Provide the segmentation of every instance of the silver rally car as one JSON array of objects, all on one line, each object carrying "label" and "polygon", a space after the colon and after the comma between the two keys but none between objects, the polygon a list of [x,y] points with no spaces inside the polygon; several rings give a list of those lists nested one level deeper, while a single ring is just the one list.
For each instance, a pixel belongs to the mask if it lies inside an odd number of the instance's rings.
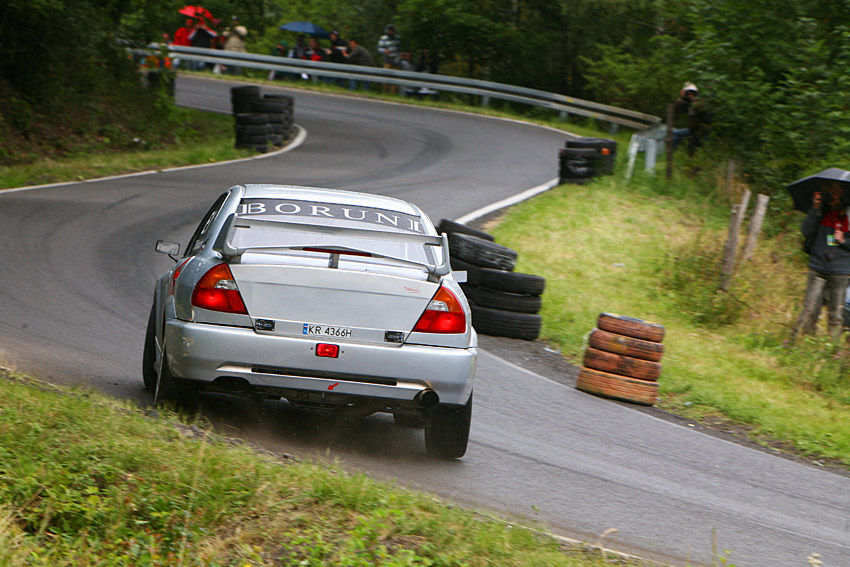
[{"label": "silver rally car", "polygon": [[473,383],[477,359],[477,337],[471,325],[470,308],[451,271],[446,235],[438,235],[430,219],[417,206],[395,198],[338,190],[276,185],[239,185],[220,195],[201,221],[180,259],[178,243],[157,241],[157,251],[171,255],[177,264],[158,278],[145,341],[143,375],[146,388],[155,391],[156,401],[190,402],[204,391],[286,399],[295,405],[333,411],[347,417],[364,417],[376,412],[391,412],[400,425],[424,424],[427,453],[441,458],[459,458],[466,452],[471,418]]}]

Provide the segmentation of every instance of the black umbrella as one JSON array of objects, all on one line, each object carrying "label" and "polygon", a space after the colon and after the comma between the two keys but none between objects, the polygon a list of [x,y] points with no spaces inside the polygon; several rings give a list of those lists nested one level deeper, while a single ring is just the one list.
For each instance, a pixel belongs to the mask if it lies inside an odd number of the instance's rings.
[{"label": "black umbrella", "polygon": [[292,21],[278,27],[282,30],[290,31],[294,32],[301,33],[325,39],[329,38],[329,33],[322,27],[307,21]]},{"label": "black umbrella", "polygon": [[818,173],[798,180],[786,186],[794,202],[794,209],[804,212],[808,212],[813,205],[813,195],[815,191],[825,191],[827,185],[834,183],[838,183],[841,187],[843,191],[843,202],[845,205],[850,203],[850,172],[837,168],[829,168]]}]

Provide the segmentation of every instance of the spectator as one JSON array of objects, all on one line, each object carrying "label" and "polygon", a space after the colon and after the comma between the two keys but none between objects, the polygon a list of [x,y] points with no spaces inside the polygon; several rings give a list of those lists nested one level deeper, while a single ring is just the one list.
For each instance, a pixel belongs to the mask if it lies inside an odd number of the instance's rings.
[{"label": "spectator", "polygon": [[[223,50],[241,53],[247,52],[244,39],[247,35],[247,30],[245,26],[239,25],[239,18],[235,15],[231,17],[232,23],[232,27],[226,28],[222,34],[224,41]],[[232,66],[226,70],[230,74],[241,74],[241,66]],[[216,67],[220,73],[224,66],[220,65]]]},{"label": "spectator", "polygon": [[[287,43],[284,41],[276,44],[271,53],[272,56],[283,58],[287,57],[289,52]],[[283,80],[287,74],[281,71],[271,70],[268,76],[268,80]]]},{"label": "spectator", "polygon": [[329,33],[330,49],[327,60],[334,63],[346,63],[346,42],[341,39],[338,30],[334,30]]},{"label": "spectator", "polygon": [[[296,38],[296,44],[289,53],[289,57],[295,59],[308,59],[307,54],[308,48],[305,37],[304,35],[299,34]],[[294,79],[299,77],[305,80],[309,79],[309,77],[306,73],[294,74]]]},{"label": "spectator", "polygon": [[[813,197],[813,204],[801,226],[801,231],[805,239],[806,252],[810,255],[808,277],[804,305],[814,298],[819,306],[825,303],[828,308],[828,326],[830,335],[837,344],[842,332],[843,322],[842,310],[846,291],[850,277],[850,238],[847,234],[850,230],[850,224],[845,209],[848,205],[843,196],[843,190],[838,182],[829,182],[824,185],[824,192],[816,191]],[[811,334],[815,330],[820,312],[819,307],[809,320],[803,322],[802,331]],[[822,299],[812,297],[814,284],[818,278],[825,280]]]},{"label": "spectator", "polygon": [[[374,67],[375,63],[374,59],[369,51],[355,40],[349,40],[349,52],[345,59],[347,63],[357,65]],[[358,87],[358,81],[352,79],[349,86],[351,90],[356,90]],[[364,82],[364,89],[368,91],[370,88],[370,82]]]},{"label": "spectator", "polygon": [[679,96],[674,104],[674,115],[685,115],[687,127],[673,128],[673,149],[677,147],[681,141],[687,139],[689,156],[691,155],[700,147],[707,136],[711,127],[711,116],[706,106],[704,99],[700,98],[697,86],[691,82],[686,82],[683,86]]},{"label": "spectator", "polygon": [[[385,29],[385,33],[380,39],[378,43],[377,50],[382,56],[385,69],[399,69],[399,54],[401,50],[401,38],[396,33],[394,25],[388,24]],[[393,85],[383,84],[383,91],[392,94],[396,94],[398,89],[397,85]]]},{"label": "spectator", "polygon": [[304,56],[307,50],[307,47],[304,35],[298,35],[296,38],[296,44],[290,52],[288,56],[291,58],[300,59],[304,59]]},{"label": "spectator", "polygon": [[[411,54],[408,52],[401,52],[399,58],[399,70],[410,72],[415,72],[415,68],[411,61]],[[403,93],[405,97],[415,97],[419,98],[418,87],[410,86],[403,86]]]},{"label": "spectator", "polygon": [[[338,30],[334,30],[329,33],[330,47],[327,57],[328,62],[341,64],[346,62],[346,42],[341,39]],[[334,79],[328,79],[328,82],[333,82],[341,86],[345,86],[345,79],[339,78]]]},{"label": "spectator", "polygon": [[315,61],[327,61],[327,50],[321,47],[316,37],[310,37],[307,43],[307,47],[302,58],[306,60]]},{"label": "spectator", "polygon": [[[421,52],[415,67],[416,72],[430,73],[437,74],[439,69],[439,61],[433,56],[428,48],[424,48]],[[418,91],[419,98],[430,97],[437,99],[440,93],[427,87],[421,87]]]},{"label": "spectator", "polygon": [[415,67],[417,72],[421,72],[437,74],[439,69],[439,61],[431,54],[430,49],[426,48],[421,51]]},{"label": "spectator", "polygon": [[191,18],[187,18],[184,23],[184,25],[175,31],[173,44],[180,46],[189,46],[191,45],[189,37],[194,28],[194,23]]},{"label": "spectator", "polygon": [[[189,36],[190,46],[209,49],[214,48],[214,44],[218,37],[216,32],[208,27],[206,20],[200,17],[196,22],[193,30]],[[214,64],[199,62],[197,65],[197,70],[201,70],[206,67],[212,69]]]}]

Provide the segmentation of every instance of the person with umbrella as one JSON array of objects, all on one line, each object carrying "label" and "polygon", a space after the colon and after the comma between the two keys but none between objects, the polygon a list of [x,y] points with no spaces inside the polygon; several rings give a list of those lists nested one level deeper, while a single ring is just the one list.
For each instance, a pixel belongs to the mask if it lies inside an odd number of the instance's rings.
[{"label": "person with umbrella", "polygon": [[[834,341],[839,341],[843,328],[843,310],[846,291],[850,277],[850,227],[847,214],[847,208],[850,202],[846,195],[844,186],[839,179],[819,178],[819,186],[811,192],[811,205],[800,229],[805,239],[804,249],[809,255],[807,286],[804,303],[819,306],[809,317],[805,311],[801,316],[809,319],[800,321],[803,333],[812,334],[816,327],[820,312],[820,306],[826,303],[828,310],[828,331]],[[816,181],[811,181],[801,180],[788,187],[794,194],[794,185],[811,187]],[[813,297],[819,287],[816,283],[819,278],[825,281],[822,297]]]},{"label": "person with umbrella", "polygon": [[[206,20],[201,16],[196,22],[194,30],[190,33],[189,38],[191,46],[194,47],[210,49],[215,47],[214,43],[218,41],[218,35],[216,31],[209,27]],[[211,70],[215,64],[211,63],[198,62],[198,71],[208,66]]]}]

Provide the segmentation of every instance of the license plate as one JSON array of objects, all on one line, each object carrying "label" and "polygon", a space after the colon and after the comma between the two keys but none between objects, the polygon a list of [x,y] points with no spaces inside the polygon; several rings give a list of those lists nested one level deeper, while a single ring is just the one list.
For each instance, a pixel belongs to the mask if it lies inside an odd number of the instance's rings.
[{"label": "license plate", "polygon": [[310,336],[336,337],[341,338],[351,338],[353,333],[351,328],[338,327],[334,326],[307,324],[303,324],[302,334]]}]

